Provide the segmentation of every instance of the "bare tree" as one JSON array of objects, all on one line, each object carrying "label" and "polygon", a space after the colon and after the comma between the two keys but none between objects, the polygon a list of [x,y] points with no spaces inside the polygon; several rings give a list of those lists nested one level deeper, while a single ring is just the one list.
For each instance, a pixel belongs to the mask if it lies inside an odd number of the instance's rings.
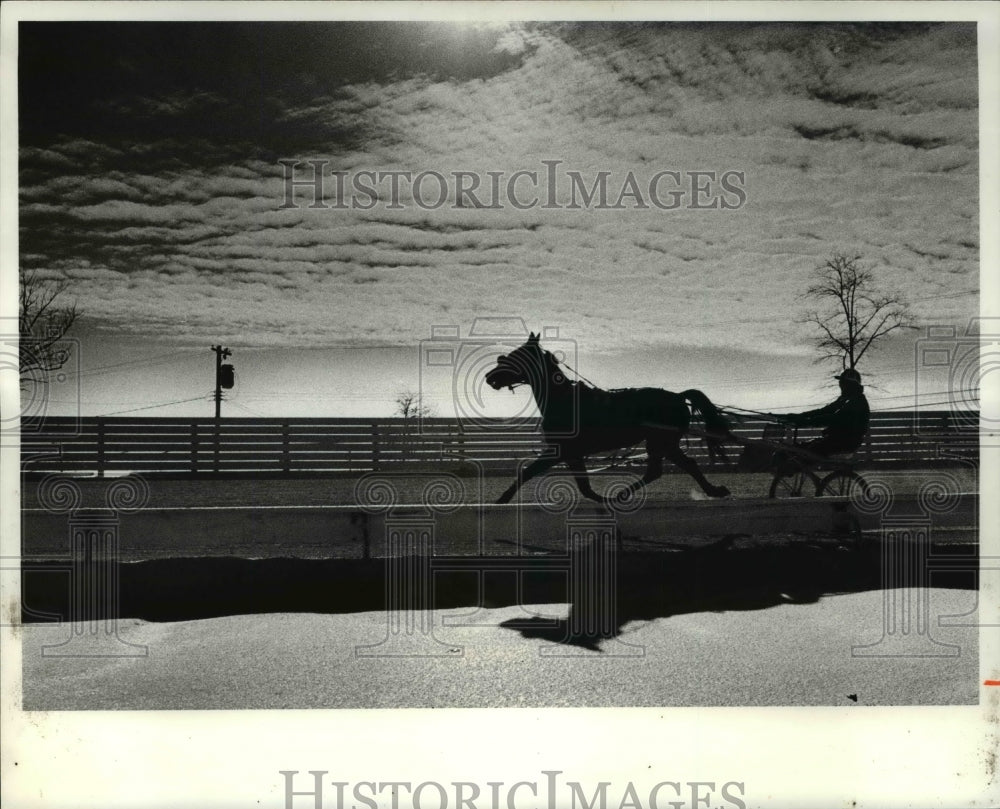
[{"label": "bare tree", "polygon": [[400,439],[400,449],[404,459],[410,459],[414,454],[414,432],[420,428],[416,425],[421,419],[429,417],[433,414],[433,409],[424,403],[422,395],[410,389],[406,389],[397,394],[395,401],[396,411],[403,419],[403,427]]},{"label": "bare tree", "polygon": [[807,295],[818,302],[821,308],[806,312],[804,322],[815,325],[821,331],[814,341],[821,354],[819,360],[838,359],[843,368],[853,368],[874,344],[896,329],[913,328],[908,305],[900,293],[878,291],[872,270],[861,265],[861,256],[848,257],[842,254],[836,254],[816,270],[816,281],[807,289]]},{"label": "bare tree", "polygon": [[61,342],[77,318],[76,304],[62,305],[57,300],[68,290],[68,281],[43,278],[36,271],[26,271],[22,269],[19,273],[19,334],[20,338],[19,361],[20,381],[23,388],[29,381],[37,380],[62,367],[69,360],[70,352]]},{"label": "bare tree", "polygon": [[433,408],[424,404],[422,394],[416,393],[409,389],[407,389],[397,394],[395,401],[396,407],[396,411],[402,418],[408,422],[414,420],[431,416],[433,412]]}]

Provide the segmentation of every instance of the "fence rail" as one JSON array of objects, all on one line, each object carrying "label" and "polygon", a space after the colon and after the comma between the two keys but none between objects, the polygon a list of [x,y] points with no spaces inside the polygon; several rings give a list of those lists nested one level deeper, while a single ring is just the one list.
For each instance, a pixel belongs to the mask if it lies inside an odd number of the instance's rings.
[{"label": "fence rail", "polygon": [[[528,420],[512,424],[500,421],[467,424],[454,419],[426,419],[419,422],[400,419],[281,419],[251,418],[197,419],[120,417],[92,418],[48,418],[21,435],[22,468],[29,473],[58,472],[102,476],[126,474],[246,474],[269,475],[358,473],[428,467],[442,469],[507,473],[542,451],[538,421]],[[869,434],[857,457],[862,466],[915,466],[978,458],[978,414],[900,411],[873,413]],[[745,439],[761,439],[766,421],[747,419],[734,427],[733,433]],[[704,465],[709,461],[704,442],[688,436],[686,452]],[[728,447],[729,463],[714,468],[735,468],[739,448]],[[799,430],[800,440],[818,434],[816,430]],[[618,462],[642,464],[640,458]]]}]

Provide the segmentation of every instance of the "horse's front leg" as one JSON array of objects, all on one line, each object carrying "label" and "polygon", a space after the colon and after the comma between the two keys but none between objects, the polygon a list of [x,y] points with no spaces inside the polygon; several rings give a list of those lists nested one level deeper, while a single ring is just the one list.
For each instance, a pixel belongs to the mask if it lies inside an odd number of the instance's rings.
[{"label": "horse's front leg", "polygon": [[518,476],[513,483],[500,497],[497,501],[498,504],[504,504],[509,502],[523,484],[532,478],[546,471],[560,461],[559,457],[543,456],[531,462]]}]

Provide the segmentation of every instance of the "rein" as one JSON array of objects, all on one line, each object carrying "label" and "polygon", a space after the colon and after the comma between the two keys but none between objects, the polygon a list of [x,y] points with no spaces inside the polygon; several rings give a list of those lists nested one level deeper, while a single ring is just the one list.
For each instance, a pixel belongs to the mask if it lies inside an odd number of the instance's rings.
[{"label": "rein", "polygon": [[718,410],[737,419],[744,418],[748,415],[760,418],[766,421],[774,421],[777,416],[780,419],[781,414],[770,413],[732,406],[723,406],[719,405]]},{"label": "rein", "polygon": [[[599,389],[597,385],[580,373],[566,362],[561,362],[553,357],[554,363],[558,366],[564,367],[568,370],[581,382],[596,390]],[[513,393],[515,388],[531,384],[522,380],[521,382],[516,382],[506,386]]]},{"label": "rein", "polygon": [[578,372],[577,370],[565,362],[561,363],[557,360],[555,360],[557,365],[562,365],[570,371],[582,382],[588,385],[592,388],[597,389],[597,386],[591,381]]}]

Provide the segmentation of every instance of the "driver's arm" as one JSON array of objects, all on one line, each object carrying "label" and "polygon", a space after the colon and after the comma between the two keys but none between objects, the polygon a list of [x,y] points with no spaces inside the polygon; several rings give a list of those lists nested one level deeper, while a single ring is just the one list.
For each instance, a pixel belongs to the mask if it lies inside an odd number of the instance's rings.
[{"label": "driver's arm", "polygon": [[795,426],[822,425],[833,415],[838,411],[842,403],[841,397],[830,404],[820,408],[798,414],[791,414],[785,419]]}]

